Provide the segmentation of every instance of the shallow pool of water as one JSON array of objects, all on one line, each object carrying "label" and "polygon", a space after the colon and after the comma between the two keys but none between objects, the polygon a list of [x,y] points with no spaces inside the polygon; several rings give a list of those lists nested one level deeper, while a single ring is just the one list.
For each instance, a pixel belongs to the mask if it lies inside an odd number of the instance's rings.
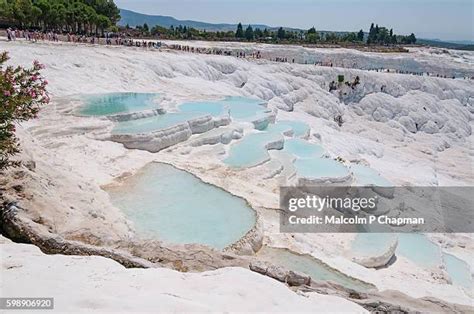
[{"label": "shallow pool of water", "polygon": [[112,115],[122,113],[126,113],[137,112],[149,109],[160,108],[155,101],[159,94],[151,93],[135,93],[127,92],[125,93],[115,93],[96,95],[84,96],[85,103],[79,110],[79,114],[84,115],[97,116]]},{"label": "shallow pool of water", "polygon": [[284,135],[289,133],[292,132],[293,132],[293,128],[290,125],[277,123],[273,124],[269,123],[264,129],[263,127],[263,131],[271,133],[275,133]]},{"label": "shallow pool of water", "polygon": [[359,291],[366,291],[374,288],[374,286],[350,277],[330,267],[317,259],[312,257],[309,255],[299,255],[285,249],[273,248],[265,246],[258,252],[257,256],[262,259],[287,269],[303,273],[310,276],[313,280],[320,281],[331,281],[345,287]]},{"label": "shallow pool of water", "polygon": [[422,267],[427,268],[433,267],[437,267],[442,264],[441,253],[439,246],[430,241],[427,237],[422,234],[406,233],[398,234],[398,245],[396,253],[407,258]]},{"label": "shallow pool of water", "polygon": [[301,139],[289,139],[285,141],[284,151],[295,156],[299,158],[317,158],[321,157],[324,153],[324,149],[319,145],[311,143]]},{"label": "shallow pool of water", "polygon": [[191,119],[199,117],[200,113],[190,112],[185,113],[168,113],[160,115],[153,116],[145,118],[125,121],[123,121],[116,123],[112,131],[113,134],[131,134],[146,133],[171,127],[185,122]]},{"label": "shallow pool of water", "polygon": [[372,185],[382,187],[389,187],[394,185],[391,182],[382,177],[378,172],[373,169],[362,165],[356,164],[350,166],[352,173],[353,171],[356,180],[355,185],[360,186],[370,186]]},{"label": "shallow pool of water", "polygon": [[348,169],[341,163],[331,159],[325,158],[313,158],[309,159],[299,159],[295,160],[294,164],[297,171],[299,177],[303,177],[311,179],[332,178],[338,178],[347,176],[349,173]]},{"label": "shallow pool of water", "polygon": [[294,134],[293,136],[296,137],[300,137],[305,136],[309,134],[310,128],[306,123],[300,121],[290,120],[281,120],[276,123],[278,124],[290,126],[293,130]]},{"label": "shallow pool of water", "polygon": [[270,158],[266,145],[273,142],[283,140],[283,136],[279,133],[267,132],[259,132],[247,135],[239,142],[236,143],[231,146],[229,152],[228,157],[223,160],[225,164],[235,168],[252,167],[260,164],[266,161]]},{"label": "shallow pool of water", "polygon": [[443,258],[447,271],[454,285],[458,285],[466,288],[472,290],[473,287],[472,282],[471,271],[469,265],[465,262],[458,258],[450,254],[444,253]]},{"label": "shallow pool of water", "polygon": [[122,210],[133,223],[138,233],[146,237],[155,238],[170,243],[198,243],[221,249],[237,241],[255,225],[256,217],[254,210],[248,206],[244,200],[214,186],[205,183],[189,173],[166,164],[152,163],[140,170],[137,174],[126,179],[118,186],[110,187],[106,189],[110,196],[113,204]]},{"label": "shallow pool of water", "polygon": [[413,262],[423,268],[434,268],[439,266],[442,264],[441,251],[439,247],[422,234],[408,233],[400,233],[396,234],[384,233],[367,233],[363,234],[358,234],[350,246],[355,252],[371,254],[376,254],[382,252],[387,249],[390,244],[393,243],[393,237],[398,237],[398,245],[396,251],[396,255],[402,256]]},{"label": "shallow pool of water", "polygon": [[298,121],[283,120],[277,122],[273,124],[269,124],[264,130],[268,132],[277,132],[282,134],[286,134],[292,132],[292,137],[296,137],[297,138],[307,135],[310,129],[308,125],[305,123]]},{"label": "shallow pool of water", "polygon": [[195,112],[207,114],[214,116],[220,116],[224,114],[229,114],[233,119],[240,120],[245,120],[260,115],[268,110],[262,105],[266,102],[258,99],[235,96],[227,97],[222,100],[210,101],[188,102],[179,106],[179,110],[183,112]]},{"label": "shallow pool of water", "polygon": [[360,253],[367,256],[376,255],[385,251],[393,241],[393,237],[398,237],[398,246],[396,251],[396,255],[401,256],[413,262],[424,269],[437,268],[441,265],[445,265],[447,273],[449,274],[453,284],[467,288],[472,290],[472,280],[470,267],[467,263],[456,257],[450,254],[443,253],[439,246],[432,242],[422,234],[411,234],[407,233],[399,234],[391,234],[387,233],[379,234],[365,233],[363,234],[358,234],[352,243],[351,248],[354,253]]}]

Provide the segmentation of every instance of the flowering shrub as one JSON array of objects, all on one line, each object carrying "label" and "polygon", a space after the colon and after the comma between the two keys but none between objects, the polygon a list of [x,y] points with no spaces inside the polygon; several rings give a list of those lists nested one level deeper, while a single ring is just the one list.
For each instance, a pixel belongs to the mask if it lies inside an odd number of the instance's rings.
[{"label": "flowering shrub", "polygon": [[19,166],[19,161],[10,161],[10,157],[19,152],[19,145],[15,133],[15,123],[28,120],[37,116],[41,106],[49,103],[49,97],[46,90],[47,81],[40,75],[40,70],[45,67],[37,61],[34,62],[32,68],[27,69],[20,66],[16,67],[10,66],[4,67],[5,62],[8,60],[8,54],[5,52],[0,53],[0,160],[0,172],[10,166]]}]

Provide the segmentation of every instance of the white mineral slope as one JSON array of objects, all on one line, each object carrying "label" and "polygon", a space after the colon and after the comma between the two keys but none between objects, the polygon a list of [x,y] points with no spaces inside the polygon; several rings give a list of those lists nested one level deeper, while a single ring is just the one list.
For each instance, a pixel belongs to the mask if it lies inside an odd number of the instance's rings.
[{"label": "white mineral slope", "polygon": [[1,266],[0,297],[55,297],[55,313],[90,312],[216,312],[286,312],[367,313],[363,308],[342,298],[316,294],[298,294],[288,289],[285,285],[267,277],[242,268],[226,268],[214,271],[199,273],[181,273],[172,270],[159,268],[147,269],[127,269],[111,260],[100,257],[76,257],[60,255],[44,255],[36,246],[9,243],[0,238]]},{"label": "white mineral slope", "polygon": [[[303,63],[314,64],[314,62],[322,62],[326,64],[332,63],[336,66],[364,69],[375,69],[379,68],[388,69],[392,69],[396,68],[401,70],[415,72],[428,72],[432,74],[448,75],[448,73],[463,73],[468,76],[472,76],[474,72],[472,65],[474,64],[474,57],[473,52],[438,48],[414,47],[408,48],[409,53],[386,53],[368,52],[342,48],[315,48],[287,45],[264,44],[228,42],[184,41],[163,40],[163,43],[167,45],[188,45],[192,47],[209,48],[228,50],[236,52],[245,52],[248,54],[259,50],[263,58],[287,58],[290,62],[294,59],[296,63]],[[405,66],[411,65],[411,69]]]},{"label": "white mineral slope", "polygon": [[[253,62],[224,56],[202,55],[130,48],[40,43],[8,43],[0,41],[0,50],[9,50],[12,64],[28,65],[36,58],[46,65],[44,73],[50,82],[53,103],[42,110],[39,119],[19,126],[19,133],[24,152],[41,161],[32,176],[38,179],[34,186],[34,196],[27,202],[33,212],[38,201],[51,202],[53,206],[38,206],[44,221],[59,226],[54,229],[68,238],[80,238],[81,228],[94,234],[94,224],[115,225],[110,219],[122,220],[119,213],[113,210],[100,186],[111,182],[124,173],[132,173],[151,160],[168,162],[249,201],[261,213],[267,243],[311,254],[355,277],[372,282],[382,289],[401,290],[412,297],[433,296],[452,303],[471,304],[473,299],[438,275],[443,271],[423,270],[400,257],[395,264],[384,270],[369,270],[353,263],[343,255],[353,235],[329,234],[293,235],[279,233],[277,212],[265,209],[278,208],[278,188],[283,178],[268,176],[275,172],[274,161],[245,171],[230,169],[222,163],[222,154],[229,150],[226,145],[191,147],[192,140],[156,154],[125,149],[122,145],[104,140],[104,135],[111,127],[111,122],[93,118],[81,118],[70,115],[72,105],[67,98],[76,94],[128,91],[161,93],[164,107],[172,110],[182,100],[207,99],[231,95],[254,96],[267,100],[269,109],[279,109],[277,118],[304,121],[312,127],[311,141],[321,143],[331,156],[367,163],[395,184],[426,185],[474,185],[472,133],[473,122],[474,86],[473,81],[433,78],[306,65],[273,63],[262,60]],[[338,74],[344,74],[348,81],[360,76],[361,85],[355,90],[340,95],[328,92],[328,83],[336,79]],[[465,259],[473,259],[474,249],[461,243],[465,240],[441,236],[450,242],[457,255]],[[438,59],[440,66],[453,66],[449,55]],[[60,207],[71,202],[76,206],[59,215]],[[341,128],[332,119],[341,113],[345,122]],[[123,223],[116,237],[126,237],[128,231]],[[46,199],[40,194],[44,189],[54,196]],[[96,221],[87,227],[89,216]],[[76,222],[81,224],[79,230],[72,225]],[[428,51],[430,58],[437,57]],[[32,183],[25,186],[27,192]]]},{"label": "white mineral slope", "polygon": [[[35,58],[46,64],[45,74],[51,82],[50,92],[57,97],[86,93],[97,93],[119,91],[149,91],[163,93],[164,105],[172,108],[182,100],[205,99],[227,95],[242,95],[259,97],[269,102],[269,108],[294,108],[287,118],[302,120],[309,123],[322,138],[321,142],[329,152],[349,160],[364,159],[383,175],[394,182],[424,185],[473,184],[472,158],[462,158],[472,154],[472,146],[465,144],[472,131],[471,125],[474,99],[474,85],[472,81],[432,78],[303,65],[280,64],[263,61],[257,63],[224,56],[201,55],[147,51],[141,49],[114,47],[75,46],[63,44],[0,43],[0,49],[11,51],[12,63],[27,65]],[[359,75],[361,84],[356,91],[343,96],[342,102],[337,95],[327,92],[328,82],[335,80],[338,74],[344,74],[348,81]],[[342,114],[345,122],[342,128],[338,128],[332,120],[337,114]],[[453,169],[453,174],[437,169]],[[51,117],[50,111],[44,111],[42,115],[47,115]],[[279,115],[283,118],[285,113],[280,111]],[[450,152],[440,154],[449,148]],[[439,59],[441,65],[446,60]]]}]

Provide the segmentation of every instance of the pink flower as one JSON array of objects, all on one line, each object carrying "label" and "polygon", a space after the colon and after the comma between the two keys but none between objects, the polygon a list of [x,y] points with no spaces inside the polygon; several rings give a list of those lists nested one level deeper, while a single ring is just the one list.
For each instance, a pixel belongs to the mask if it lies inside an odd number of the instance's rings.
[{"label": "pink flower", "polygon": [[30,95],[32,98],[36,98],[36,94],[35,91],[31,91],[30,94]]},{"label": "pink flower", "polygon": [[46,67],[37,60],[33,60],[35,61],[33,63],[35,68],[39,69],[43,69]]},{"label": "pink flower", "polygon": [[11,94],[10,91],[4,91],[4,96],[8,97],[12,95]]}]

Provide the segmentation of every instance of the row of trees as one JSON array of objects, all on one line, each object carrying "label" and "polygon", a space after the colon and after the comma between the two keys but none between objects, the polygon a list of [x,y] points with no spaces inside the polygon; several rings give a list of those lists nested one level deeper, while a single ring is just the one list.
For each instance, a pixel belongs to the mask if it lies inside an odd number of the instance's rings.
[{"label": "row of trees", "polygon": [[131,35],[154,36],[158,36],[164,39],[191,39],[214,40],[227,40],[250,41],[282,42],[299,43],[337,42],[344,41],[362,41],[364,34],[361,30],[362,37],[356,33],[349,33],[342,35],[338,35],[335,33],[327,33],[321,34],[316,31],[314,27],[305,32],[302,30],[288,30],[281,27],[274,30],[254,28],[250,25],[244,28],[240,22],[236,31],[213,31],[200,30],[190,27],[180,25],[176,27],[172,26],[169,28],[159,26],[155,26],[150,29],[147,24],[136,26],[134,29],[127,25],[124,30]]},{"label": "row of trees", "polygon": [[400,44],[398,43],[405,44],[416,44],[416,36],[412,33],[408,36],[402,36],[398,35],[398,36],[393,33],[393,29],[388,30],[386,27],[380,27],[376,24],[375,27],[373,22],[370,27],[368,36],[367,41],[368,44]]},{"label": "row of trees", "polygon": [[78,33],[89,34],[101,32],[110,27],[115,25],[120,19],[120,11],[112,0],[0,0],[0,19],[2,24],[12,26],[16,26],[22,28],[34,28],[44,30],[64,31]]},{"label": "row of trees", "polygon": [[284,41],[295,42],[317,43],[320,42],[339,42],[343,41],[354,42],[363,40],[363,31],[362,34],[362,39],[359,40],[358,34],[354,33],[347,33],[343,35],[339,35],[335,33],[318,33],[314,27],[313,27],[306,31],[300,30],[289,30],[282,27],[278,28],[276,31],[272,31],[265,28],[263,31],[259,28],[253,29],[250,24],[244,31],[242,24],[240,22],[235,33],[235,38],[248,41],[259,40]]},{"label": "row of trees", "polygon": [[[392,29],[388,30],[387,28],[372,24],[367,37],[362,29],[357,32],[342,33],[328,32],[317,32],[314,26],[306,31],[300,30],[291,30],[280,28],[271,30],[267,29],[254,28],[250,25],[244,28],[240,22],[237,26],[236,31],[225,31],[209,32],[205,30],[200,30],[190,27],[180,25],[176,27],[172,26],[168,28],[156,26],[150,29],[148,25],[138,26],[134,30],[139,32],[139,34],[147,36],[159,36],[160,38],[177,39],[229,40],[279,42],[316,44],[319,43],[339,43],[344,42],[386,45],[403,44],[412,44],[416,43],[416,38],[414,34],[407,36],[403,36],[395,35]],[[127,24],[126,28],[129,32],[133,30]]]},{"label": "row of trees", "polygon": [[[365,39],[365,35],[362,29],[358,33],[352,32],[339,34],[332,32],[318,33],[314,27],[313,27],[306,31],[296,31],[286,30],[281,27],[276,31],[268,31],[266,28],[263,32],[258,28],[254,30],[250,24],[245,30],[240,22],[235,33],[235,37],[242,40],[243,39],[250,41],[263,39],[297,41],[309,43],[330,42],[330,43],[345,42],[358,42],[362,43]],[[386,27],[380,27],[372,23],[366,42],[368,44],[380,44],[385,45],[402,43],[403,44],[416,44],[416,38],[414,34],[407,36],[394,35],[393,29],[388,30]]]}]

